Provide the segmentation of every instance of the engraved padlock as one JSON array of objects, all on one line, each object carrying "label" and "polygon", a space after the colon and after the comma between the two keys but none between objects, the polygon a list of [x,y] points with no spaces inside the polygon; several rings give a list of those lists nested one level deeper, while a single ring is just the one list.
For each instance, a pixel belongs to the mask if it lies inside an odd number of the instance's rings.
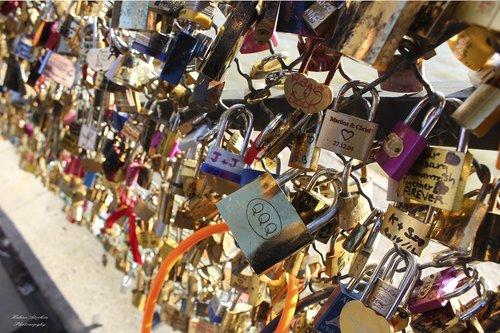
[{"label": "engraved padlock", "polygon": [[289,1],[285,2],[281,2],[280,6],[276,28],[278,32],[290,33],[306,37],[315,38],[320,38],[314,31],[307,22],[304,15],[308,8],[312,7],[315,3],[308,1]]},{"label": "engraved padlock", "polygon": [[379,96],[376,90],[370,90],[372,97],[372,101],[368,120],[361,119],[348,114],[340,113],[341,105],[345,94],[349,89],[353,89],[357,87],[366,87],[367,83],[359,81],[350,81],[341,88],[332,108],[327,110],[318,139],[318,146],[325,149],[364,161],[368,159],[379,125],[373,122],[379,101]]},{"label": "engraved padlock", "polygon": [[445,99],[442,93],[437,92],[432,98],[437,99],[436,104],[428,113],[430,115],[418,133],[409,126],[414,120],[419,112],[428,104],[431,98],[426,97],[416,105],[407,117],[404,122],[399,121],[391,132],[384,141],[382,146],[376,154],[375,158],[377,162],[386,173],[393,179],[399,181],[407,172],[419,157],[422,152],[428,144],[426,137],[428,136],[439,119],[445,104]]},{"label": "engraved padlock", "polygon": [[[281,177],[277,181],[268,173],[263,174],[247,185],[217,203],[221,215],[228,225],[239,245],[256,273],[261,274],[272,266],[313,242],[314,236],[323,226],[327,225],[337,212],[337,205],[333,205],[317,218],[306,226],[281,190],[280,186],[290,179],[293,172]],[[244,223],[241,219],[241,207],[245,207]]]},{"label": "engraved padlock", "polygon": [[329,250],[326,254],[325,258],[325,262],[326,262],[324,271],[325,275],[332,278],[341,274],[341,271],[344,270],[352,255],[350,252],[346,251],[343,245],[347,237],[339,233],[335,233],[332,237],[330,241]]},{"label": "engraved padlock", "polygon": [[[241,178],[241,174],[245,166],[244,158],[249,139],[253,128],[253,117],[252,113],[245,109],[243,105],[235,105],[225,111],[221,118],[219,124],[219,128],[214,146],[209,150],[205,161],[201,167],[201,171],[207,174],[207,178],[211,187],[222,192],[234,190],[235,185],[231,186],[227,181],[239,184]],[[247,118],[248,125],[245,136],[242,151],[237,155],[221,147],[223,136],[231,116],[241,111]],[[224,189],[224,186],[217,186],[217,183],[223,183],[231,188]]]},{"label": "engraved padlock", "polygon": [[447,149],[435,147],[430,147],[426,148],[414,165],[410,168],[408,172],[399,183],[397,194],[403,197],[410,202],[415,202],[432,206],[441,209],[455,211],[460,209],[462,205],[464,192],[468,177],[471,172],[473,156],[467,150],[470,133],[465,128],[460,128],[460,136],[456,151],[451,151]]},{"label": "engraved padlock", "polygon": [[[384,256],[371,277],[361,296],[360,300],[353,300],[345,305],[340,315],[340,327],[342,332],[393,332],[394,330],[389,320],[395,314],[398,307],[408,295],[419,276],[419,272],[415,258],[407,251],[401,249],[401,255],[397,253],[395,249],[390,249]],[[397,287],[386,281],[397,268],[398,264],[403,261],[406,262],[407,267],[400,283]]]},{"label": "engraved padlock", "polygon": [[342,5],[332,1],[317,1],[304,11],[303,17],[306,23],[319,36],[323,36],[334,30],[335,24],[337,21],[339,13],[340,13],[339,8]]}]

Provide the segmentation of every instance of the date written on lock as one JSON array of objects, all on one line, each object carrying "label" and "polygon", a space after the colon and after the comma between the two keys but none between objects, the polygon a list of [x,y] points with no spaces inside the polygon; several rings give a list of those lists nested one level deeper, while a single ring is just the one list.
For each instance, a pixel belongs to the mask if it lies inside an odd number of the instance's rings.
[{"label": "date written on lock", "polygon": [[420,255],[427,245],[429,241],[429,235],[430,225],[423,223],[417,219],[403,212],[391,205],[389,205],[385,214],[384,217],[381,228],[381,233],[394,243],[404,249],[416,255]]}]

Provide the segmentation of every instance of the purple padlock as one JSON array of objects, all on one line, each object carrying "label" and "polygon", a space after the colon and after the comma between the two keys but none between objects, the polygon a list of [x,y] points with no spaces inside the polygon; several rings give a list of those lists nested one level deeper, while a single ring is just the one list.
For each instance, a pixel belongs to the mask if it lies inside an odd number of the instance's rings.
[{"label": "purple padlock", "polygon": [[428,111],[421,129],[418,133],[410,127],[419,112],[427,105],[430,100],[429,95],[417,104],[406,118],[404,122],[399,121],[391,132],[384,141],[382,146],[376,154],[375,158],[377,162],[386,173],[394,180],[400,181],[419,157],[428,144],[428,140],[426,138],[430,133],[441,115],[445,105],[445,98],[443,94],[439,92],[435,92],[435,97],[438,106],[434,106]]},{"label": "purple padlock", "polygon": [[463,270],[452,267],[447,268],[447,269],[434,273],[418,281],[413,291],[408,303],[408,309],[411,313],[416,314],[430,311],[442,308],[447,304],[450,298],[464,293],[472,287],[473,287],[479,278],[476,270],[471,278],[466,277]]}]

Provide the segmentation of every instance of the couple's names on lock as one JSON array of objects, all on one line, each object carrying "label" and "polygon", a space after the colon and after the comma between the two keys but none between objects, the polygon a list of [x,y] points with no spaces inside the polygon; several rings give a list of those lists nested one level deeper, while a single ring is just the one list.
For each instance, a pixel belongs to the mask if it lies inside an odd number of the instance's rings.
[{"label": "couple's names on lock", "polygon": [[416,163],[403,178],[398,187],[398,195],[403,197],[407,200],[412,200],[422,204],[426,204],[440,209],[453,210],[456,197],[463,189],[471,162],[471,155],[438,148],[427,148]]},{"label": "couple's names on lock", "polygon": [[414,218],[404,213],[393,206],[389,206],[384,216],[381,228],[381,233],[395,244],[400,246],[415,255],[420,255],[425,247],[427,246],[429,238],[428,237],[431,225],[425,224]]},{"label": "couple's names on lock", "polygon": [[215,148],[210,150],[207,159],[211,165],[227,171],[239,173],[244,169],[244,164],[243,157],[222,149]]},{"label": "couple's names on lock", "polygon": [[[340,125],[354,129],[358,131],[365,132],[363,133],[369,134],[371,133],[373,128],[367,127],[364,126],[360,124],[356,124],[355,122],[351,122],[347,121],[344,119],[338,118],[335,116],[330,116],[329,121]],[[346,141],[349,139],[345,139]]]}]

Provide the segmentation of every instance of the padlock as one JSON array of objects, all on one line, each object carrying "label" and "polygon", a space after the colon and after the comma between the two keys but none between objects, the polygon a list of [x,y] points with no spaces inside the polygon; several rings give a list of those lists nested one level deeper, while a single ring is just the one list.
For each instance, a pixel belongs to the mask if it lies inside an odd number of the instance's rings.
[{"label": "padlock", "polygon": [[373,122],[379,101],[379,96],[375,89],[370,90],[372,97],[372,103],[368,120],[364,120],[347,114],[340,113],[341,105],[345,94],[349,89],[353,89],[357,87],[366,87],[367,83],[359,81],[350,81],[341,88],[332,109],[327,110],[318,139],[318,146],[325,149],[364,161],[368,159],[379,125]]},{"label": "padlock", "polygon": [[203,57],[206,50],[206,46],[209,42],[208,37],[201,33],[196,36],[191,35],[180,30],[177,34],[175,38],[170,44],[164,58],[165,65],[160,75],[160,78],[176,86],[180,81],[188,65],[195,56]]},{"label": "padlock", "polygon": [[382,146],[376,154],[375,158],[377,162],[386,173],[393,179],[399,181],[407,172],[419,157],[422,152],[428,144],[426,137],[428,136],[437,122],[444,108],[445,100],[443,93],[438,92],[432,97],[436,100],[436,105],[427,113],[429,116],[419,133],[415,132],[410,126],[417,115],[429,102],[431,98],[427,96],[415,106],[406,118],[404,122],[399,121],[391,132],[384,141]]},{"label": "padlock", "polygon": [[[485,201],[490,191],[490,180],[491,178],[489,169],[485,165],[480,165],[476,171],[482,183],[479,193],[474,191],[469,194],[465,194],[465,198],[462,207],[459,211],[451,212],[452,211],[439,210],[435,219],[435,225],[430,236],[432,239],[444,244],[452,249],[459,251],[469,251],[473,246],[478,230],[488,211],[488,205]],[[473,196],[477,194],[476,200],[470,199],[470,194]]]},{"label": "padlock", "polygon": [[[399,305],[405,298],[410,291],[419,275],[416,259],[406,250],[401,250],[401,255],[397,253],[395,249],[390,249],[384,256],[372,275],[359,300],[354,300],[346,304],[343,308],[340,315],[340,327],[342,332],[393,332],[393,327],[389,320],[396,312]],[[394,286],[384,279],[391,278],[390,273],[396,270],[398,265],[401,261],[405,261],[407,265],[405,271],[405,273],[398,287]]]},{"label": "padlock", "polygon": [[346,164],[346,165],[343,171],[342,178],[342,187],[337,199],[339,204],[338,215],[339,224],[340,228],[347,231],[362,223],[370,214],[371,206],[367,199],[360,194],[359,188],[357,192],[353,193],[348,190],[349,181],[352,169],[352,160]]},{"label": "padlock", "polygon": [[284,62],[288,60],[289,56],[288,52],[284,51],[269,55],[256,62],[252,67],[249,73],[250,79],[264,79],[268,73],[282,69],[281,65],[280,60]]},{"label": "padlock", "polygon": [[500,254],[499,252],[500,248],[497,237],[500,233],[500,222],[499,224],[500,206],[499,202],[500,200],[500,180],[497,180],[491,192],[489,202],[489,209],[487,214],[480,226],[477,233],[472,250],[471,257],[478,260],[485,261],[490,261],[498,263],[500,262]]},{"label": "padlock", "polygon": [[253,38],[255,43],[260,45],[267,44],[271,39],[274,34],[280,5],[279,3],[270,1],[262,3],[261,12],[258,18],[255,26]]},{"label": "padlock", "polygon": [[[228,225],[241,249],[245,254],[251,266],[258,275],[262,273],[276,264],[312,242],[313,236],[335,216],[337,209],[337,205],[333,205],[316,219],[306,226],[301,220],[299,216],[282,191],[280,187],[280,181],[276,181],[269,173],[265,173],[239,190],[233,193],[217,203],[221,215]],[[245,222],[241,221],[240,207],[246,207]],[[281,182],[287,182],[287,178],[282,178]]]},{"label": "padlock", "polygon": [[[374,227],[376,230],[380,230],[380,225],[378,222],[381,218],[383,214],[380,209],[374,208],[364,220],[356,224],[352,230],[348,235],[346,239],[342,245],[347,252],[353,253],[357,251],[359,247],[362,242],[366,237],[369,231],[372,235]],[[370,225],[374,224],[371,233],[370,231]]]},{"label": "padlock", "polygon": [[441,148],[431,147],[426,148],[414,165],[410,169],[400,182],[397,194],[403,197],[410,202],[416,202],[422,204],[426,204],[441,209],[455,211],[460,209],[462,205],[464,192],[468,177],[471,172],[473,156],[467,152],[467,148],[470,134],[467,130],[460,128],[460,137],[456,152]]},{"label": "padlock", "polygon": [[189,107],[198,112],[202,113],[209,112],[207,113],[215,112],[223,91],[225,83],[225,81],[220,81],[214,80],[207,76],[202,73],[199,73],[196,82],[195,87],[191,96],[189,100]]},{"label": "padlock", "polygon": [[304,189],[299,189],[291,201],[292,206],[294,206],[302,221],[307,224],[311,222],[327,209],[330,207],[333,202],[325,198],[320,194],[314,191],[318,181],[321,177],[330,175],[332,183],[340,173],[334,169],[322,169],[313,175],[307,184]]},{"label": "padlock", "polygon": [[333,93],[329,85],[335,71],[339,62],[335,60],[332,64],[324,83],[318,83],[315,79],[311,78],[304,74],[306,70],[308,61],[312,56],[316,43],[311,43],[304,55],[304,59],[298,73],[292,73],[286,77],[284,85],[286,99],[289,104],[296,109],[298,109],[307,114],[312,114],[320,112],[327,108],[333,102]]},{"label": "padlock", "polygon": [[317,114],[318,119],[313,132],[306,131],[301,133],[293,139],[288,166],[292,168],[302,169],[308,171],[316,171],[319,161],[321,150],[316,145],[321,123],[322,112]]},{"label": "padlock", "polygon": [[[239,184],[242,172],[245,167],[244,157],[246,152],[246,148],[253,128],[253,115],[241,105],[234,105],[222,114],[220,119],[219,128],[214,146],[209,150],[205,161],[201,167],[201,171],[205,173],[210,186],[219,193],[235,190],[236,185],[231,186],[231,182]],[[231,116],[238,112],[242,112],[247,118],[247,128],[242,149],[239,155],[230,152],[221,147],[223,136]],[[224,188],[224,186],[230,186],[229,188]]]},{"label": "padlock", "polygon": [[305,18],[304,15],[308,8],[315,4],[309,1],[291,1],[281,3],[280,6],[276,28],[278,32],[290,33],[306,37],[315,38],[321,38],[310,27]]},{"label": "padlock", "polygon": [[469,130],[478,137],[483,137],[486,133],[490,131],[493,126],[500,121],[500,105],[498,101],[500,98],[500,77],[490,79],[487,83],[481,83],[477,89],[468,96],[464,103],[459,106],[452,115],[452,118],[463,127]]},{"label": "padlock", "polygon": [[[399,44],[403,37],[409,29],[416,15],[424,3],[420,2],[392,2],[388,3],[372,2],[360,2],[348,7],[348,13],[345,17],[349,24],[335,32],[335,36],[328,46],[337,50],[344,55],[366,63],[374,67],[379,70],[386,70],[392,59]],[[342,26],[343,22],[341,18],[338,24]]]},{"label": "padlock", "polygon": [[496,51],[488,40],[488,30],[484,28],[472,25],[457,34],[448,40],[448,45],[456,58],[466,66],[475,71],[481,68]]},{"label": "padlock", "polygon": [[377,219],[374,223],[372,228],[365,241],[357,250],[354,254],[351,260],[348,273],[352,277],[358,277],[366,265],[375,247],[375,243],[377,239],[380,230],[381,224],[381,220]]},{"label": "padlock", "polygon": [[[247,54],[256,53],[264,51],[269,50],[269,46],[267,42],[265,43],[259,43],[255,42],[255,35],[257,34],[256,29],[251,29],[246,33],[244,41],[240,50],[238,51],[242,54]],[[273,45],[275,47],[279,45],[278,35],[272,34],[269,40]]]},{"label": "padlock", "polygon": [[479,280],[479,275],[476,269],[473,270],[473,277],[467,278],[462,270],[452,267],[448,268],[425,277],[417,282],[408,302],[408,310],[413,314],[430,311],[444,307],[448,302],[450,298],[463,294],[476,285]]},{"label": "padlock", "polygon": [[345,250],[343,245],[346,237],[340,234],[332,236],[330,242],[330,246],[329,250],[326,254],[326,258],[325,271],[324,271],[327,276],[332,278],[339,275],[346,266],[350,259],[352,254]]},{"label": "padlock", "polygon": [[201,74],[212,80],[219,81],[223,81],[223,77],[227,69],[233,60],[241,46],[244,40],[244,35],[247,29],[256,21],[257,15],[256,6],[258,2],[252,1],[246,1],[242,2],[238,2],[233,10],[220,29],[218,34],[211,46],[206,57],[201,66]]},{"label": "padlock", "polygon": [[348,285],[338,284],[317,313],[314,319],[313,325],[316,330],[322,333],[330,332],[333,333],[340,333],[339,316],[344,306],[349,302],[353,300],[361,298],[361,292],[355,288],[360,286],[363,278],[370,272],[374,271],[375,265],[370,265],[360,275],[355,278],[352,278]]},{"label": "padlock", "polygon": [[154,16],[153,12],[149,11],[149,2],[126,0],[114,2],[110,27],[113,29],[117,29],[138,30],[143,31],[154,30],[154,24],[153,20]]},{"label": "padlock", "polygon": [[384,215],[381,229],[381,233],[396,245],[400,246],[411,253],[419,256],[429,243],[431,231],[431,227],[430,223],[433,217],[434,209],[430,206],[423,222],[416,217],[404,212],[399,206],[389,205]]},{"label": "padlock", "polygon": [[211,321],[219,324],[222,323],[225,314],[227,310],[233,308],[236,302],[240,295],[240,293],[233,290],[227,291],[217,290],[215,295],[211,300],[209,306],[209,313]]},{"label": "padlock", "polygon": [[334,30],[334,27],[338,19],[340,5],[333,1],[317,1],[304,11],[303,18],[306,23],[319,36],[323,36],[329,32]]},{"label": "padlock", "polygon": [[[418,92],[422,91],[423,87],[422,83],[418,79],[415,74],[414,69],[410,67],[410,68],[399,69],[380,84],[380,88],[385,91],[401,93],[407,93]],[[393,68],[397,66],[407,58],[400,54],[396,54],[393,59],[389,66],[388,72]],[[421,73],[423,72],[424,66],[424,62],[422,58],[420,58],[416,61],[416,65]],[[386,74],[387,71],[378,71],[378,76],[380,77]]]},{"label": "padlock", "polygon": [[[306,114],[298,109],[291,113],[286,123],[282,127],[277,129],[279,131],[278,135],[266,138],[262,137],[261,141],[256,139],[255,145],[264,145],[264,149],[257,153],[261,156],[265,156],[271,159],[275,159],[278,155],[289,143],[297,134],[297,130],[303,126],[313,115]],[[249,149],[249,153],[251,152]]]},{"label": "padlock", "polygon": [[452,299],[442,308],[425,312],[412,317],[410,325],[413,331],[417,333],[430,332],[434,333],[447,332],[462,332],[468,327],[466,323],[470,320],[486,306],[489,302],[492,292],[487,289],[485,280],[481,277],[477,283],[478,297],[474,298],[466,307],[461,307],[458,299]]},{"label": "padlock", "polygon": [[139,90],[154,76],[154,72],[152,66],[141,59],[137,55],[132,52],[127,52],[117,59],[116,71],[113,76],[113,80],[115,83],[123,85],[130,89]]}]

